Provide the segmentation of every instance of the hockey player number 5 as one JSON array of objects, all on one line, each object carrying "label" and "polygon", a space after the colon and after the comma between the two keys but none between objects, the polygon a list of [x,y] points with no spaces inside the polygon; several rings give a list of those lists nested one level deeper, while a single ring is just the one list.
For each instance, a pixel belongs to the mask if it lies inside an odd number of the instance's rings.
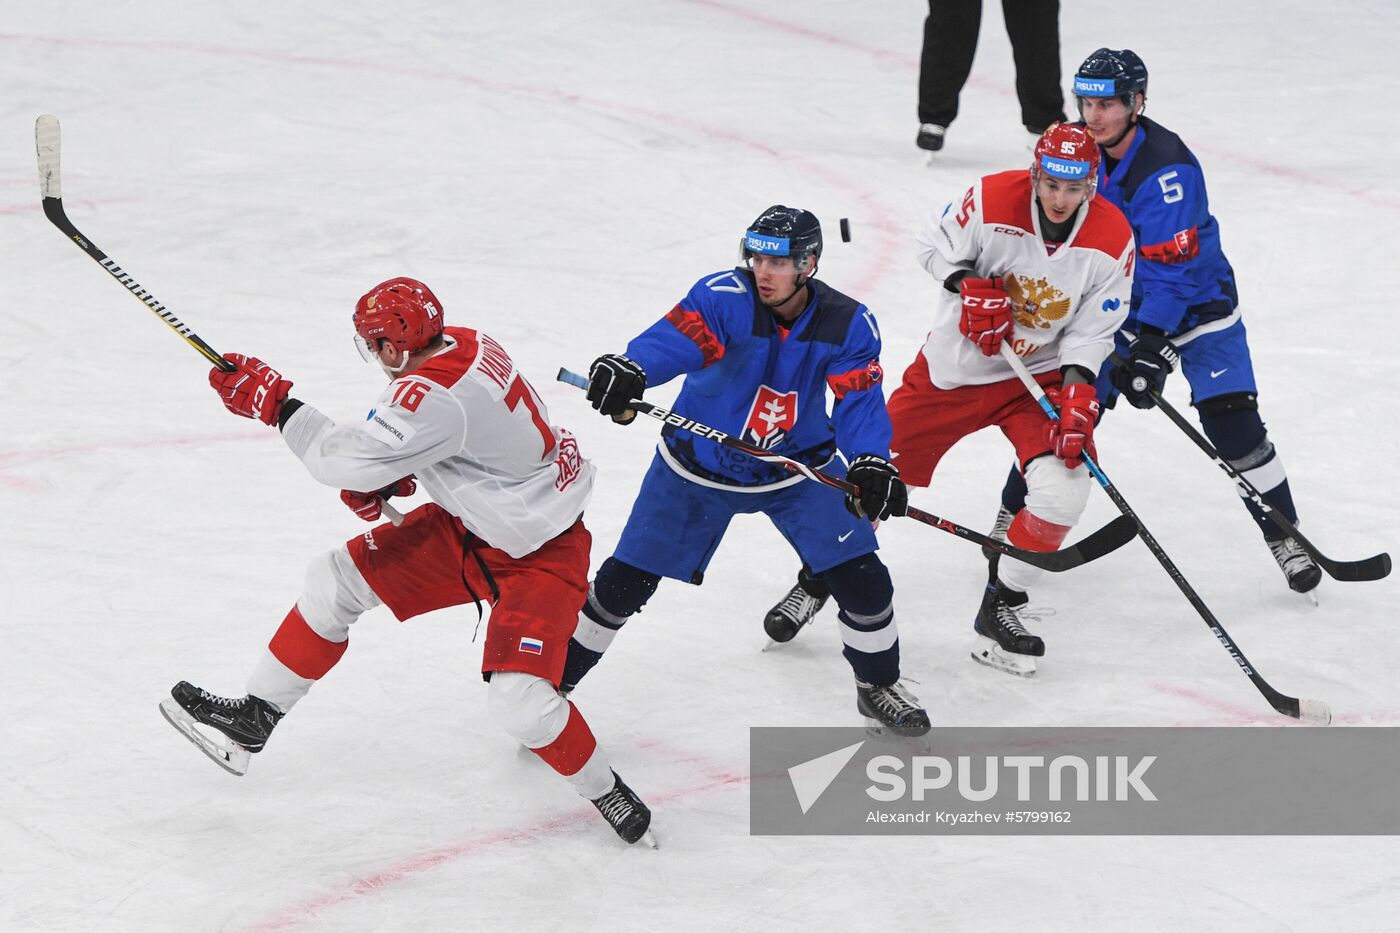
[{"label": "hockey player number 5", "polygon": [[555,443],[553,433],[541,415],[532,390],[518,374],[511,383],[504,398],[507,407],[513,412],[517,410],[522,401],[530,413],[533,422],[544,442],[544,453],[542,459],[548,459],[554,449]]},{"label": "hockey player number 5", "polygon": [[1178,177],[1178,172],[1173,171],[1158,177],[1158,181],[1163,193],[1163,203],[1174,203],[1183,199],[1184,195],[1182,186],[1178,183],[1170,181]]}]

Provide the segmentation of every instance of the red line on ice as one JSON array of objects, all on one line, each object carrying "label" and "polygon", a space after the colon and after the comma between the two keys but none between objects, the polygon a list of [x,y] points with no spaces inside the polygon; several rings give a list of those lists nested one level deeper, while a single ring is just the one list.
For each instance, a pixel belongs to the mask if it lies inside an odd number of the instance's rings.
[{"label": "red line on ice", "polygon": [[[688,0],[691,4],[708,8],[780,31],[810,39],[850,51],[866,54],[882,61],[893,61],[914,69],[919,67],[918,56],[861,44],[839,35],[825,33],[802,26],[788,20],[758,14],[744,8],[715,0]],[[1400,199],[1379,190],[1372,190],[1339,184],[1324,177],[1255,157],[1246,153],[1204,145],[1194,145],[1195,150],[1240,164],[1263,173],[1292,180],[1361,200],[1370,205],[1381,205],[1400,209]],[[1014,85],[1010,79],[998,81],[974,77],[967,83],[1007,98],[1015,97]],[[910,43],[922,42],[916,32],[911,37]]]},{"label": "red line on ice", "polygon": [[851,287],[857,294],[871,289],[894,267],[895,257],[902,254],[907,236],[889,213],[878,204],[879,193],[792,151],[782,151],[720,125],[707,124],[670,113],[612,100],[590,97],[552,86],[490,80],[444,69],[395,65],[382,60],[368,61],[197,44],[181,44],[150,40],[108,40],[0,33],[0,41],[32,41],[55,45],[126,49],[136,48],[307,65],[453,82],[495,93],[519,94],[564,104],[628,115],[649,124],[675,127],[712,138],[721,139],[782,162],[795,170],[819,178],[829,185],[848,194],[862,210],[850,212],[862,216],[862,228],[873,233],[875,248],[865,251],[871,262],[864,275],[857,278]]},{"label": "red line on ice", "polygon": [[[376,895],[381,891],[436,867],[458,861],[497,847],[538,840],[542,834],[588,825],[598,832],[601,845],[615,844],[606,825],[590,807],[540,819],[524,828],[497,831],[405,858],[386,867],[285,908],[254,924],[250,929],[256,933],[291,930],[315,921],[318,912],[363,897]],[[698,795],[747,785],[749,776],[710,767],[707,781],[657,794],[647,793],[645,799],[649,806]]]},{"label": "red line on ice", "polygon": [[198,447],[206,444],[253,440],[266,441],[272,440],[272,436],[261,432],[245,433],[201,436],[172,437],[147,440],[98,442],[70,446],[0,451],[0,464],[19,464],[37,460],[58,459],[71,456],[81,456],[105,452],[177,447]]}]

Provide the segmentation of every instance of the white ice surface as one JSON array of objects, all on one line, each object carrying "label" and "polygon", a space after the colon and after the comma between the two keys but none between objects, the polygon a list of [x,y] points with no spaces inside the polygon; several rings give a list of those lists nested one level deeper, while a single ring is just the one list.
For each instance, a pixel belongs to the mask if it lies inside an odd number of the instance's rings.
[{"label": "white ice surface", "polygon": [[[551,376],[613,350],[669,308],[698,275],[730,265],[743,224],[774,201],[812,208],[829,230],[821,277],[866,301],[881,319],[892,381],[921,343],[932,283],[911,257],[915,225],[978,175],[1027,162],[999,5],[990,2],[962,114],[933,166],[912,145],[922,3],[712,0],[473,3],[93,3],[10,0],[0,21],[0,237],[6,290],[0,376],[5,441],[0,449],[0,691],[0,928],[6,931],[595,929],[776,930],[1388,930],[1400,928],[1396,841],[1386,838],[766,838],[747,835],[747,726],[853,724],[853,692],[829,611],[791,646],[760,654],[762,613],[788,586],[797,561],[762,518],[736,522],[700,590],[667,582],[577,695],[616,765],[655,808],[660,851],[623,850],[585,803],[487,721],[472,612],[453,609],[400,626],[383,610],[364,618],[342,663],[284,723],[243,780],[217,770],[162,721],[155,704],[179,678],[234,694],[298,591],[305,562],[364,527],[261,426],[227,417],[205,385],[206,363],[43,220],[34,170],[33,119],[50,111],[63,119],[65,205],[76,224],[216,348],[258,354],[296,379],[296,394],[340,418],[361,417],[381,378],[354,355],[348,324],[354,298],[395,273],[427,279],[454,320],[500,337],[603,472],[591,512],[595,566],[612,550],[656,435],[652,423],[613,427]],[[1396,549],[1395,302],[1400,8],[1388,2],[1078,2],[1063,5],[1065,72],[1099,45],[1136,48],[1152,70],[1150,114],[1182,133],[1202,159],[1249,323],[1265,418],[1285,460],[1309,536],[1336,558]],[[890,521],[880,534],[896,587],[905,669],[939,725],[1281,725],[1141,544],[1040,587],[1048,654],[1029,683],[974,665],[967,654],[984,565],[976,548],[912,522]],[[1251,659],[1279,690],[1330,702],[1339,726],[1400,724],[1394,638],[1396,583],[1322,583],[1318,609],[1289,593],[1227,480],[1158,414],[1126,411],[1108,418],[1099,439],[1105,468]],[[915,503],[975,527],[989,526],[1010,452],[994,431],[960,444]],[[1083,529],[1115,515],[1096,491]],[[851,217],[854,243],[838,242],[837,218]],[[1180,377],[1168,397],[1186,408]]]}]

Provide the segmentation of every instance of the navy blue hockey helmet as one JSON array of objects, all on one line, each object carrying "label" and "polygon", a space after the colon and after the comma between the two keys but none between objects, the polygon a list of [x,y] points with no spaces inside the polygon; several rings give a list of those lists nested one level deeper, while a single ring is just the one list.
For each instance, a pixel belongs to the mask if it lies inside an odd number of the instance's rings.
[{"label": "navy blue hockey helmet", "polygon": [[1073,92],[1076,97],[1093,97],[1100,98],[1121,97],[1130,110],[1134,109],[1136,102],[1132,99],[1133,95],[1146,95],[1148,80],[1148,71],[1140,57],[1131,50],[1115,50],[1107,48],[1100,48],[1094,52],[1081,64],[1074,78]]},{"label": "navy blue hockey helmet", "polygon": [[762,212],[748,228],[741,242],[741,256],[746,260],[753,255],[791,256],[799,269],[805,268],[809,257],[820,257],[823,244],[820,224],[815,215],[805,210],[775,204]]}]

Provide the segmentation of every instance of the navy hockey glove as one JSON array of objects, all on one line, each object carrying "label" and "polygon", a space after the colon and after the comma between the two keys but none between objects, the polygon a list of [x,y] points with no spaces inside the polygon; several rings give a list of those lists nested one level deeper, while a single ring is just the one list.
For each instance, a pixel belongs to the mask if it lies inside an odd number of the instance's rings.
[{"label": "navy hockey glove", "polygon": [[1126,368],[1114,368],[1111,377],[1112,383],[1135,408],[1148,409],[1156,405],[1150,393],[1163,391],[1167,377],[1174,369],[1179,359],[1179,354],[1175,346],[1162,334],[1143,330],[1131,345]]},{"label": "navy hockey glove", "polygon": [[641,397],[647,386],[646,374],[639,365],[625,356],[614,354],[606,354],[596,359],[590,367],[587,398],[594,409],[622,424],[630,423],[635,417],[635,412],[629,411],[629,403]]},{"label": "navy hockey glove", "polygon": [[847,481],[858,487],[857,493],[847,493],[844,506],[854,515],[874,521],[907,514],[908,493],[896,467],[883,457],[871,454],[857,456],[847,471]]}]

